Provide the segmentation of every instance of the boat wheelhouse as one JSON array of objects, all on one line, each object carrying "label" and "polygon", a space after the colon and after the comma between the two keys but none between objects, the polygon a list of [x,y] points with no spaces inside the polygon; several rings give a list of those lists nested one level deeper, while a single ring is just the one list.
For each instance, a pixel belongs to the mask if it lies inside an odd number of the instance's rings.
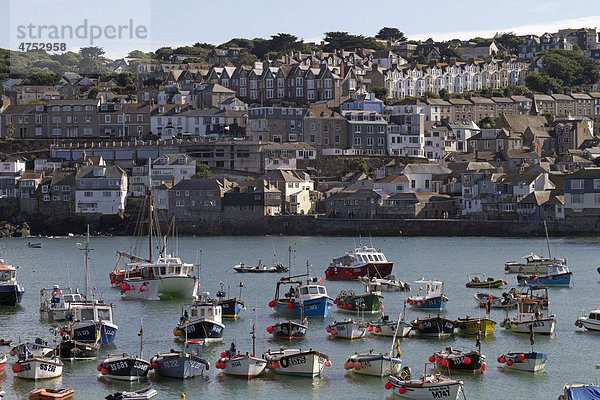
[{"label": "boat wheelhouse", "polygon": [[544,316],[541,309],[541,302],[538,300],[533,300],[519,299],[517,302],[517,318],[506,318],[501,325],[507,330],[516,333],[530,333],[531,328],[535,334],[544,334],[553,335],[556,324],[556,319],[554,315]]},{"label": "boat wheelhouse", "polygon": [[317,278],[309,278],[305,281],[294,279],[297,278],[307,277],[308,274],[289,277],[283,277],[277,282],[275,296],[275,298],[268,304],[275,312],[289,318],[312,317],[328,317],[333,301],[328,295],[325,286],[321,284],[322,280],[317,280]]},{"label": "boat wheelhouse", "polygon": [[95,300],[90,304],[80,305],[76,306],[71,309],[72,314],[66,317],[70,324],[71,337],[74,341],[83,342],[94,342],[99,341],[101,346],[113,344],[119,327],[113,321],[113,304],[106,305]]},{"label": "boat wheelhouse", "polygon": [[60,288],[59,285],[53,285],[53,288],[44,288],[40,290],[40,317],[49,322],[56,322],[66,320],[67,315],[75,305],[82,305],[86,303],[84,296],[68,287],[66,288]]},{"label": "boat wheelhouse", "polygon": [[600,331],[600,309],[596,309],[591,311],[587,317],[583,316],[579,317],[575,322],[575,326],[579,327],[583,327],[588,330],[593,331]]},{"label": "boat wheelhouse", "polygon": [[366,276],[383,278],[391,274],[393,267],[393,263],[388,260],[382,252],[371,247],[362,246],[351,251],[348,251],[344,256],[334,259],[330,262],[330,266],[325,270],[326,279],[331,280],[356,280],[360,277]]},{"label": "boat wheelhouse", "polygon": [[[411,296],[407,299],[407,303],[414,309],[421,309],[428,310],[435,309],[439,310],[444,309],[445,303],[448,299],[444,293],[444,285],[443,281],[426,281],[422,279],[414,282],[418,284],[420,294],[415,296]],[[424,286],[424,291],[421,295],[423,288]]]},{"label": "boat wheelhouse", "polygon": [[198,300],[184,308],[179,322],[173,331],[175,336],[182,340],[202,340],[205,342],[212,342],[223,341],[224,327],[222,320],[222,307],[214,300],[209,298],[209,292],[204,292]]},{"label": "boat wheelhouse", "polygon": [[0,305],[15,306],[21,302],[24,292],[23,286],[18,283],[16,279],[16,269],[13,265],[4,264],[4,260],[0,259]]}]

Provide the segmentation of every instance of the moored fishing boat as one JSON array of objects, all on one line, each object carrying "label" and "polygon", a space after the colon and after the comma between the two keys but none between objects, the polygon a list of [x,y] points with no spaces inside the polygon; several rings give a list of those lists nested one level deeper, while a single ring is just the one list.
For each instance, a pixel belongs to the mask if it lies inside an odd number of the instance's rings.
[{"label": "moored fishing boat", "polygon": [[20,303],[25,291],[22,285],[19,284],[16,279],[16,269],[13,265],[4,264],[4,260],[0,258],[0,305],[14,306]]},{"label": "moored fishing boat", "polygon": [[217,304],[221,305],[222,313],[222,317],[235,319],[240,316],[241,311],[245,310],[244,302],[241,298],[241,293],[244,286],[242,282],[239,283],[240,293],[239,298],[235,297],[226,299],[227,295],[225,291],[223,281],[220,284],[220,290],[216,293],[217,300]]},{"label": "moored fishing boat", "polygon": [[208,291],[201,294],[200,298],[193,303],[187,306],[182,310],[182,314],[178,323],[173,332],[175,336],[181,340],[185,339],[202,340],[205,342],[215,342],[222,341],[225,327],[222,321],[221,306],[217,304],[215,300],[210,299]]},{"label": "moored fishing boat", "polygon": [[517,275],[517,280],[520,285],[528,285],[557,286],[570,286],[572,274],[569,270],[568,266],[557,264],[553,264],[548,266],[545,274],[521,274]]},{"label": "moored fishing boat", "polygon": [[597,309],[590,312],[587,317],[581,315],[575,322],[575,326],[579,327],[583,327],[588,330],[593,331],[600,331],[600,309]]},{"label": "moored fishing boat", "polygon": [[273,338],[277,339],[290,340],[299,340],[304,339],[306,335],[307,327],[305,324],[301,324],[293,321],[286,321],[267,327],[267,332],[273,335]]},{"label": "moored fishing boat", "polygon": [[413,379],[411,373],[410,368],[406,367],[402,369],[400,375],[390,375],[388,381],[385,385],[386,389],[390,390],[401,397],[409,399],[421,399],[425,400],[444,399],[454,400],[458,399],[463,390],[463,382],[448,378],[439,373],[427,374],[427,365],[425,365],[424,374],[419,378]]},{"label": "moored fishing boat", "polygon": [[552,335],[556,325],[556,318],[552,315],[545,317],[541,311],[541,306],[539,301],[535,300],[524,300],[520,299],[517,303],[517,318],[506,318],[500,325],[504,327],[506,330],[517,333],[529,333],[531,327],[534,333]]},{"label": "moored fishing boat", "polygon": [[242,353],[237,352],[233,342],[229,350],[221,353],[221,357],[215,365],[217,369],[222,369],[225,374],[249,379],[255,377],[263,372],[268,362],[263,358],[255,357],[255,327],[253,324],[251,333],[252,335],[252,353],[240,354]]},{"label": "moored fishing boat", "polygon": [[94,359],[98,357],[100,346],[99,342],[81,342],[70,339],[70,336],[66,335],[61,341],[59,345],[59,357],[65,359],[69,359],[70,361]]},{"label": "moored fishing boat", "polygon": [[31,392],[29,396],[29,400],[57,400],[68,399],[73,398],[75,392],[72,388],[52,389],[44,388],[40,388]]},{"label": "moored fishing boat", "polygon": [[481,331],[481,336],[493,335],[496,323],[496,322],[488,318],[474,317],[467,316],[464,318],[459,318],[456,320],[456,324],[459,333],[465,334],[476,335]]},{"label": "moored fishing boat", "polygon": [[379,284],[381,287],[381,291],[388,291],[392,292],[399,291],[410,291],[411,286],[409,282],[404,282],[396,279],[394,275],[389,275],[382,278],[364,276],[357,279],[364,283],[370,282]]},{"label": "moored fishing boat", "polygon": [[448,337],[454,334],[454,330],[456,325],[456,321],[451,320],[438,316],[432,317],[419,317],[411,322],[413,329],[418,335],[442,338]]},{"label": "moored fishing boat", "polygon": [[147,360],[143,359],[143,323],[141,323],[139,335],[140,337],[140,346],[139,355],[129,355],[125,353],[119,354],[109,354],[107,359],[106,357],[97,368],[100,373],[104,376],[111,379],[129,381],[133,381],[146,378],[151,367],[151,363]]},{"label": "moored fishing boat", "polygon": [[526,352],[522,353],[518,352],[509,352],[502,355],[498,358],[498,361],[503,364],[509,369],[514,369],[523,371],[536,372],[544,370],[548,357],[546,354],[535,352]]},{"label": "moored fishing boat", "polygon": [[425,286],[424,293],[415,296],[411,296],[405,301],[414,309],[433,310],[431,309],[441,310],[445,308],[445,304],[448,300],[444,293],[444,283],[441,281],[426,281],[422,277],[422,279],[414,282],[419,285],[419,292],[423,291],[423,286]]},{"label": "moored fishing boat", "polygon": [[14,364],[13,363],[12,369],[16,376],[20,378],[37,380],[40,379],[49,379],[58,377],[62,375],[63,368],[63,364],[58,357],[54,355],[50,357],[32,357],[21,359]]},{"label": "moored fishing boat", "polygon": [[517,273],[538,274],[546,272],[549,265],[556,264],[567,265],[567,259],[547,258],[532,253],[532,254],[522,257],[526,261],[522,263],[514,261],[505,262],[505,271],[509,273]]},{"label": "moored fishing boat", "polygon": [[[151,366],[157,375],[167,377],[181,379],[187,379],[203,375],[205,370],[209,370],[209,363],[202,358],[201,347],[201,341],[186,341],[185,350],[181,352],[172,350],[168,353],[159,353],[151,359]],[[188,353],[188,349],[193,350]]]},{"label": "moored fishing boat", "polygon": [[400,373],[402,361],[398,355],[390,357],[389,353],[373,353],[373,350],[372,350],[367,353],[356,353],[346,358],[344,366],[345,370],[351,370],[357,374],[382,377],[388,375],[393,374],[395,375]]},{"label": "moored fishing boat", "polygon": [[113,321],[113,304],[105,305],[94,299],[92,302],[84,305],[77,305],[71,308],[72,314],[67,316],[67,320],[70,324],[71,339],[80,342],[95,342],[99,336],[99,342],[102,347],[114,343],[118,331],[118,327]]},{"label": "moored fishing boat", "polygon": [[370,247],[362,246],[347,252],[344,256],[331,260],[329,267],[325,270],[326,279],[331,280],[356,280],[360,277],[371,276],[382,278],[391,274],[393,267],[393,263],[388,260],[382,252]]},{"label": "moored fishing boat", "polygon": [[[308,278],[308,273],[302,275],[283,277],[278,281],[276,286],[275,297],[269,304],[274,312],[289,318],[298,318],[302,315],[306,317],[328,317],[333,301],[328,295],[325,286],[321,284],[322,278],[320,281],[315,278]],[[307,277],[306,282],[294,279],[303,277]],[[285,291],[284,287],[289,287],[289,291]]]},{"label": "moored fishing boat", "polygon": [[383,298],[381,294],[381,284],[375,283],[369,281],[369,282],[364,283],[364,293],[356,294],[352,290],[348,291],[341,291],[334,301],[340,311],[356,312],[358,310],[365,313],[375,313],[382,312],[383,306],[382,302]]},{"label": "moored fishing boat", "polygon": [[399,322],[397,321],[390,320],[388,315],[382,315],[381,320],[375,321],[369,321],[367,324],[367,330],[371,335],[388,337],[392,337],[395,335],[399,337],[408,337],[413,328],[412,325],[404,320],[405,313],[403,313],[403,317]]},{"label": "moored fishing boat", "polygon": [[263,265],[261,260],[259,260],[258,265],[248,265],[244,263],[241,263],[233,267],[234,270],[239,273],[283,273],[288,272],[288,268],[282,264],[274,261],[272,266]]},{"label": "moored fishing boat", "polygon": [[516,307],[517,299],[512,291],[509,292],[502,293],[502,296],[497,296],[491,295],[486,293],[478,292],[473,295],[479,307],[488,307],[488,303],[490,308],[505,308]]},{"label": "moored fishing boat", "polygon": [[10,354],[12,356],[16,356],[20,359],[31,357],[49,357],[54,353],[54,348],[40,338],[36,338],[34,343],[29,342],[21,343],[11,349]]},{"label": "moored fishing boat", "polygon": [[315,377],[320,375],[325,366],[331,366],[331,362],[326,354],[310,349],[307,352],[300,349],[282,349],[280,350],[269,350],[261,356],[266,360],[268,369],[278,374],[287,375],[309,377]]},{"label": "moored fishing boat", "polygon": [[470,280],[466,283],[466,287],[471,288],[498,288],[509,283],[505,281],[500,279],[494,279],[490,277],[486,277],[484,273],[482,276],[476,275],[471,278],[469,275]]},{"label": "moored fishing boat", "polygon": [[40,290],[40,317],[49,322],[57,322],[66,320],[67,315],[75,305],[81,305],[85,303],[83,295],[69,288],[62,288],[54,284],[52,288],[44,288]]},{"label": "moored fishing boat", "polygon": [[351,319],[343,321],[336,321],[326,326],[326,331],[332,335],[332,337],[347,339],[351,340],[365,337],[367,333],[367,328],[364,323],[358,322]]},{"label": "moored fishing boat", "polygon": [[486,357],[480,352],[480,349],[476,350],[461,350],[450,347],[448,347],[443,350],[434,353],[429,359],[430,362],[434,362],[439,365],[452,371],[475,373],[484,372],[486,367],[485,361]]},{"label": "moored fishing boat", "polygon": [[3,355],[0,355],[0,374],[4,373],[6,368],[7,361],[7,357],[4,353]]}]

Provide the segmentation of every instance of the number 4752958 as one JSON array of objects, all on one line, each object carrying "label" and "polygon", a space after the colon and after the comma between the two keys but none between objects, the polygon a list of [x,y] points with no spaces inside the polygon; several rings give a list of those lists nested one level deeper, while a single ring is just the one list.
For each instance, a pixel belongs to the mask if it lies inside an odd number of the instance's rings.
[{"label": "number 4752958", "polygon": [[66,43],[62,42],[49,42],[45,43],[41,42],[42,43],[32,42],[34,43],[28,42],[21,42],[17,49],[24,51],[33,51],[37,50],[50,51],[66,51]]}]

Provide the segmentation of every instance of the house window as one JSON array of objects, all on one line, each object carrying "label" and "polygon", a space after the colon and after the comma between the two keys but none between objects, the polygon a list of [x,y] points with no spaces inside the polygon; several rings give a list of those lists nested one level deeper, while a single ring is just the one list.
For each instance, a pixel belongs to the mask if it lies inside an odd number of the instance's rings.
[{"label": "house window", "polygon": [[584,199],[583,196],[583,194],[571,194],[572,203],[575,204],[582,204]]},{"label": "house window", "polygon": [[177,200],[176,203],[176,207],[184,207],[184,200]]},{"label": "house window", "polygon": [[571,180],[571,189],[583,189],[584,186],[582,178],[578,180]]},{"label": "house window", "polygon": [[[70,201],[70,195],[64,195],[63,198],[64,201]],[[58,196],[59,198],[61,197],[59,196]]]},{"label": "house window", "polygon": [[93,197],[93,192],[84,192],[84,197]]},{"label": "house window", "polygon": [[108,191],[104,191],[103,193],[103,197],[112,197],[112,192]]},{"label": "house window", "polygon": [[600,179],[594,179],[594,189],[600,189]]},{"label": "house window", "polygon": [[596,193],[595,196],[595,204],[600,204],[600,194],[598,193]]},{"label": "house window", "polygon": [[415,180],[411,180],[411,188],[414,189],[416,188],[416,182]]},{"label": "house window", "polygon": [[188,197],[189,197],[190,192],[188,191],[190,190],[186,190],[185,192],[185,196]]},{"label": "house window", "polygon": [[429,188],[430,186],[430,182],[427,178],[425,181],[425,188]]},{"label": "house window", "polygon": [[43,197],[43,201],[50,201],[50,196],[49,194],[45,194]]}]

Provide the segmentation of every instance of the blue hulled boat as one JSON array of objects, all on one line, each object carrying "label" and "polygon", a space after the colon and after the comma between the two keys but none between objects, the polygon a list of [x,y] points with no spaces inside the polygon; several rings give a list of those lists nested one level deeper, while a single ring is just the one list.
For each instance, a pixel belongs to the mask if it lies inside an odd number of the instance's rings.
[{"label": "blue hulled boat", "polygon": [[[306,282],[294,278],[300,278],[309,275],[305,274],[291,277],[282,277],[277,283],[275,297],[268,305],[277,313],[289,318],[314,317],[327,317],[334,301],[328,296],[325,286],[321,284],[322,278],[320,281],[315,278],[308,278]],[[289,287],[288,292],[283,288]]]},{"label": "blue hulled boat", "polygon": [[217,304],[221,305],[222,311],[222,318],[230,318],[237,319],[240,315],[241,311],[245,310],[244,302],[241,299],[241,292],[243,287],[244,287],[241,281],[239,286],[240,290],[240,298],[236,297],[226,299],[227,295],[225,291],[223,282],[220,282],[221,288],[216,294],[217,298]]},{"label": "blue hulled boat", "polygon": [[24,288],[16,280],[16,269],[11,265],[3,265],[4,260],[0,260],[0,305],[15,306],[21,302],[24,292]]},{"label": "blue hulled boat", "polygon": [[431,281],[420,280],[414,282],[419,284],[419,291],[423,290],[423,286],[425,286],[425,293],[422,295],[412,296],[407,299],[407,303],[414,309],[432,310],[430,309],[440,310],[444,308],[447,298],[444,294],[444,283],[440,281]]},{"label": "blue hulled boat", "polygon": [[[202,341],[194,340],[187,341],[185,345],[186,349],[182,352],[177,352],[173,350],[168,353],[160,353],[151,359],[152,367],[159,376],[182,379],[187,379],[203,375],[204,371],[209,369],[209,363],[205,360],[201,358],[201,351]],[[191,349],[192,353],[188,353],[187,349]]]},{"label": "blue hulled boat", "polygon": [[73,313],[68,316],[66,320],[70,322],[69,326],[72,333],[72,339],[81,342],[99,342],[101,346],[111,345],[114,342],[118,329],[117,325],[113,323],[113,305],[105,305],[95,301],[93,303],[75,307],[72,309]]},{"label": "blue hulled boat", "polygon": [[531,274],[521,274],[517,276],[518,284],[527,286],[532,285],[555,286],[570,286],[572,274],[569,270],[569,266],[558,264],[557,264],[547,266],[547,275]]}]

